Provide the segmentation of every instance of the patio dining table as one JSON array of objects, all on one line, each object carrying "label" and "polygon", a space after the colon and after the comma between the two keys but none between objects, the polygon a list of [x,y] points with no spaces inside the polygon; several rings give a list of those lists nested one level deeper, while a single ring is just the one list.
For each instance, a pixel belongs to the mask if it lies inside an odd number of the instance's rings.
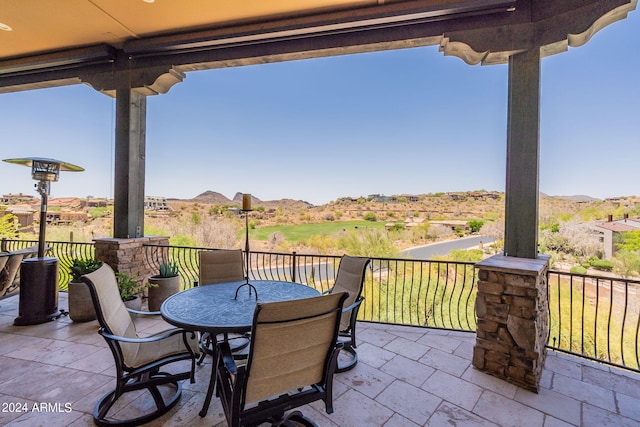
[{"label": "patio dining table", "polygon": [[[293,282],[266,280],[250,280],[251,286],[247,286],[245,281],[228,282],[211,285],[203,285],[180,292],[169,297],[162,305],[160,311],[164,320],[171,324],[190,331],[207,332],[213,337],[222,334],[247,332],[251,330],[255,308],[257,303],[291,300],[319,296],[319,292],[315,289],[305,285]],[[215,359],[212,367],[211,376],[204,404],[199,414],[204,417],[208,411],[215,385]]]}]

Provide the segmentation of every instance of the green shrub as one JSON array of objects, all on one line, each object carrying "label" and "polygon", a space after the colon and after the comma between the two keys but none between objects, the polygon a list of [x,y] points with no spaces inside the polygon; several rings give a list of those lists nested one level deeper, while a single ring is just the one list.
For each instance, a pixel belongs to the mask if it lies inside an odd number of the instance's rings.
[{"label": "green shrub", "polygon": [[165,278],[174,277],[179,275],[178,265],[174,262],[167,262],[169,263],[164,263],[160,264],[159,269],[159,276],[163,278]]},{"label": "green shrub", "polygon": [[612,271],[613,269],[613,262],[606,260],[592,259],[594,260],[590,260],[590,265],[594,268],[598,270],[605,271]]},{"label": "green shrub", "polygon": [[472,220],[468,222],[468,225],[472,233],[476,233],[480,231],[480,230],[484,224],[484,221],[480,220]]},{"label": "green shrub", "polygon": [[587,273],[587,269],[581,266],[575,266],[570,269],[570,273],[577,274],[585,274]]},{"label": "green shrub", "polygon": [[97,261],[93,259],[74,259],[71,267],[69,272],[72,278],[72,282],[76,283],[80,282],[80,277],[86,274],[92,273],[98,269],[103,265],[103,261]]},{"label": "green shrub", "polygon": [[478,262],[482,260],[483,256],[483,251],[479,249],[470,249],[468,250],[462,249],[451,250],[446,259],[456,262]]},{"label": "green shrub", "polygon": [[363,217],[364,220],[375,222],[377,221],[377,216],[372,212],[367,212]]},{"label": "green shrub", "polygon": [[117,281],[120,294],[123,301],[127,301],[131,300],[135,298],[139,292],[139,287],[135,280],[128,275],[120,272],[116,272]]},{"label": "green shrub", "polygon": [[175,246],[197,246],[196,240],[194,237],[180,234],[178,234],[170,237],[169,242],[170,245]]},{"label": "green shrub", "polygon": [[393,224],[390,228],[389,226],[389,231],[401,231],[405,229],[405,227],[403,223],[395,223],[397,224]]}]

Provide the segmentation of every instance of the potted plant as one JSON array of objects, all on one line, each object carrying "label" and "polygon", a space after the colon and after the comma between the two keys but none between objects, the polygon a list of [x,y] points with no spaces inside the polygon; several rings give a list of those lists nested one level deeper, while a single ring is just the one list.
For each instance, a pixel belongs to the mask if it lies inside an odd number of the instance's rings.
[{"label": "potted plant", "polygon": [[140,311],[142,303],[139,294],[142,290],[140,285],[132,278],[128,275],[123,273],[117,272],[116,274],[119,291],[122,299],[127,307],[134,310]]},{"label": "potted plant", "polygon": [[86,274],[92,273],[102,266],[102,261],[97,261],[93,259],[74,259],[69,271],[72,280],[68,284],[68,293],[69,317],[75,322],[85,322],[97,319],[95,310],[89,289],[85,283],[81,282],[80,277]]},{"label": "potted plant", "polygon": [[159,311],[162,303],[170,296],[180,291],[180,278],[177,264],[174,262],[162,263],[159,268],[159,274],[149,277],[148,302],[149,311]]}]

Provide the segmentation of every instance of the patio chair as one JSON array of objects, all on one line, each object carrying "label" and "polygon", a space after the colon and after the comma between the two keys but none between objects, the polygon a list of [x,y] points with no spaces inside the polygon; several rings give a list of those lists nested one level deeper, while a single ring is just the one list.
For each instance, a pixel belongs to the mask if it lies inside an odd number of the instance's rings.
[{"label": "patio chair", "polygon": [[341,259],[338,270],[336,279],[333,287],[325,293],[343,292],[347,292],[349,296],[345,302],[345,305],[341,319],[338,340],[343,343],[342,354],[346,353],[347,362],[343,362],[339,357],[336,372],[340,373],[350,370],[357,364],[358,358],[356,350],[356,321],[360,305],[365,298],[361,295],[366,269],[370,262],[370,258],[359,257],[355,257],[344,255]]},{"label": "patio chair", "polygon": [[[193,384],[196,356],[193,350],[197,348],[197,341],[194,334],[178,328],[170,329],[143,338],[138,335],[130,311],[141,316],[148,313],[130,310],[126,308],[120,296],[114,271],[106,263],[93,273],[82,276],[81,280],[88,285],[100,327],[99,332],[106,341],[115,359],[116,373],[116,388],[99,399],[94,409],[93,416],[95,423],[99,425],[139,425],[150,421],[164,414],[176,404],[181,395],[182,388],[181,381],[189,378]],[[121,420],[111,417],[110,409],[125,393],[147,389],[154,401],[156,410],[132,419]],[[176,373],[168,373],[159,370],[166,365],[187,360],[191,361],[190,371]],[[158,387],[168,388],[170,393],[162,394]]]},{"label": "patio chair", "polygon": [[219,250],[199,251],[199,285],[205,285],[244,280],[245,280],[243,255],[241,250]]},{"label": "patio chair", "polygon": [[275,426],[315,426],[313,422],[296,410],[286,416],[284,412],[317,400],[324,400],[326,413],[333,413],[332,388],[333,376],[340,344],[337,340],[339,322],[346,293],[335,293],[328,295],[302,299],[258,304],[254,313],[248,359],[243,365],[234,360],[227,341],[218,342],[217,375],[216,391],[221,400],[229,427],[254,426],[266,421]]},{"label": "patio chair", "polygon": [[0,253],[0,298],[7,296],[8,293],[10,293],[9,289],[13,282],[16,274],[10,274],[7,265],[8,261],[10,260],[12,255],[9,253]]},{"label": "patio chair", "polygon": [[[213,285],[225,282],[240,281],[245,279],[243,254],[241,250],[219,250],[199,251],[199,285]],[[200,340],[200,345],[201,355],[198,364],[201,364],[207,355],[213,356],[214,354],[212,339],[209,333],[202,333]],[[243,336],[234,335],[232,338],[232,351],[235,352],[247,347],[249,339]],[[225,335],[223,339],[228,340],[229,336]]]},{"label": "patio chair", "polygon": [[24,259],[29,258],[37,254],[38,244],[30,247],[0,254],[0,298],[10,296],[18,291],[20,282],[20,270],[21,264]]}]

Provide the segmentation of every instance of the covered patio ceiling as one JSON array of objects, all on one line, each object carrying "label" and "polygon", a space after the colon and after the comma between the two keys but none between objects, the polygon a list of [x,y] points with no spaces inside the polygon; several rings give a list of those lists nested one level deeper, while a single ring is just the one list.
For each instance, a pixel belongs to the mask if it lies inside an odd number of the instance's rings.
[{"label": "covered patio ceiling", "polygon": [[132,87],[145,88],[147,95],[165,92],[189,71],[267,62],[416,46],[439,45],[444,54],[458,56],[470,64],[506,63],[510,55],[540,45],[543,56],[583,44],[602,27],[625,16],[636,4],[638,0],[576,0],[560,2],[549,0],[266,0],[248,2],[196,0],[0,0],[0,93],[71,84],[86,83],[114,97],[120,71],[133,72]]}]

